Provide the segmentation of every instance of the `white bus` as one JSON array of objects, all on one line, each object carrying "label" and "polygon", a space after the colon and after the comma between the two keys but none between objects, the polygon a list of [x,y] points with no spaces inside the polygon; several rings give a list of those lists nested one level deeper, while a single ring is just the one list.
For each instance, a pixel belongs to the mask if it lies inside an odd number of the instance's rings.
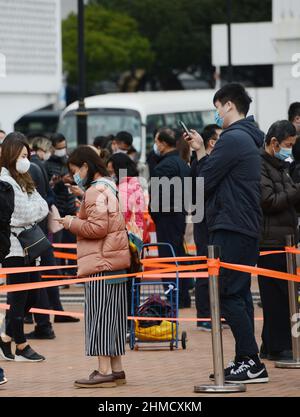
[{"label": "white bus", "polygon": [[[213,102],[214,90],[190,90],[186,91],[156,92],[121,93],[106,94],[86,98],[86,106],[88,113],[88,143],[92,144],[95,136],[104,136],[117,133],[124,130],[130,132],[135,140],[133,144],[139,154],[141,163],[145,162],[147,154],[152,147],[154,142],[153,134],[156,129],[163,126],[178,128],[178,123],[181,119],[188,127],[201,131],[206,124],[214,123],[214,109]],[[77,143],[76,111],[78,107],[78,102],[74,102],[65,109],[60,118],[58,131],[66,136],[69,148],[75,148]]]}]

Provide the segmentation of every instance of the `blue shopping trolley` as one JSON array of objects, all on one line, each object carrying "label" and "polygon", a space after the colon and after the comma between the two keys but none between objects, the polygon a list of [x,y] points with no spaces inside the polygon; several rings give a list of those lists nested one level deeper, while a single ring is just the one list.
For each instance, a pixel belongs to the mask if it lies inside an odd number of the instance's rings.
[{"label": "blue shopping trolley", "polygon": [[[131,350],[138,350],[141,345],[145,348],[157,343],[162,347],[168,347],[172,350],[179,347],[179,323],[177,319],[179,310],[179,274],[176,270],[175,277],[169,280],[165,279],[161,281],[152,281],[151,279],[158,278],[155,274],[147,276],[142,275],[141,278],[134,278],[132,282],[131,316],[144,318],[141,320],[131,320],[130,333],[130,339],[129,341]],[[141,258],[145,259],[145,251],[148,255],[150,247],[167,246],[170,250],[170,255],[175,258],[175,253],[171,244],[167,243],[151,243],[142,245]],[[181,335],[181,339],[182,348],[186,350],[187,334],[184,330]],[[176,260],[174,265],[179,266]],[[157,317],[157,320],[152,320],[153,317]],[[151,320],[147,320],[147,317],[151,317]]]}]

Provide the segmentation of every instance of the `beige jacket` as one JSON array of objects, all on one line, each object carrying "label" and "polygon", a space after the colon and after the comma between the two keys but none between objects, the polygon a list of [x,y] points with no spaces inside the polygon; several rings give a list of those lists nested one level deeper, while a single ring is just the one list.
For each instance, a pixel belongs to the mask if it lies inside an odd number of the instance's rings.
[{"label": "beige jacket", "polygon": [[114,194],[109,188],[102,184],[98,184],[95,186],[91,186],[86,192],[80,209],[79,216],[71,221],[69,230],[77,236],[78,276],[86,276],[104,271],[115,271],[128,268],[130,264],[130,255],[124,217],[119,209],[118,201]]}]

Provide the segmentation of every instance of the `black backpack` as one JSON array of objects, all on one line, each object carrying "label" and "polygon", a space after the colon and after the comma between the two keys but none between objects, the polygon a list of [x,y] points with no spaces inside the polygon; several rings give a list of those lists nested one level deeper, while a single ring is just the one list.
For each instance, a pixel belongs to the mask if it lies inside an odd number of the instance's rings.
[{"label": "black backpack", "polygon": [[10,236],[11,230],[10,225],[11,219],[14,209],[14,192],[13,187],[8,183],[0,180],[0,263],[2,263],[5,258],[9,253],[10,249]]}]

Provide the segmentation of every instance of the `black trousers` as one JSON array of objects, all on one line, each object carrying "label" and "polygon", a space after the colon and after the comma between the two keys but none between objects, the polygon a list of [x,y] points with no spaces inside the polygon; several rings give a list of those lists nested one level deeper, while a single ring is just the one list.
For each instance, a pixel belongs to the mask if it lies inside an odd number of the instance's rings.
[{"label": "black trousers", "polygon": [[[254,310],[251,292],[251,275],[247,273],[221,268],[219,277],[221,310],[224,317],[228,323],[235,339],[235,343],[236,357],[252,356],[258,353],[258,348],[254,334]],[[209,234],[209,244],[220,246],[221,250],[221,259],[223,262],[254,266],[256,265],[259,253],[258,248],[258,239],[253,238],[239,233],[225,230],[219,230]]]},{"label": "black trousers", "polygon": [[[265,353],[271,353],[286,350],[292,350],[290,315],[288,296],[288,285],[287,281],[260,276],[258,278],[260,293],[263,309],[263,316],[264,318],[262,334],[263,349]],[[286,255],[284,254],[278,254],[274,255],[262,256],[259,259],[258,266],[264,268],[287,272]],[[264,250],[274,250],[274,248],[264,248]]]},{"label": "black trousers", "polygon": [[[186,224],[186,215],[179,213],[175,213],[173,214],[156,214],[154,220],[156,226],[157,240],[160,243],[168,243],[172,245],[176,256],[187,256],[184,247],[184,239]],[[191,303],[189,292],[190,284],[189,279],[179,279],[179,303],[181,307],[190,307],[190,301]],[[159,257],[168,257],[172,256],[170,248],[166,246],[158,246]],[[171,279],[168,281],[176,281]]]},{"label": "black trousers", "polygon": [[[9,292],[7,296],[7,302],[10,306],[10,308],[6,314],[6,334],[14,339],[16,344],[21,344],[26,342],[26,338],[24,332],[24,315],[29,312],[30,309],[37,304],[39,295],[39,290],[31,290],[27,291]],[[40,281],[40,274],[37,272],[32,273],[10,274],[7,277],[7,285],[36,282]],[[6,259],[2,263],[3,267],[24,267],[24,257],[11,257]]]},{"label": "black trousers", "polygon": [[[197,313],[197,318],[210,318],[210,311],[209,288],[209,282],[207,278],[197,278],[195,284],[195,301]],[[205,221],[194,224],[194,239],[196,246],[197,256],[207,256],[208,234],[208,230],[207,225]],[[201,322],[197,322],[197,326],[201,326]]]}]

